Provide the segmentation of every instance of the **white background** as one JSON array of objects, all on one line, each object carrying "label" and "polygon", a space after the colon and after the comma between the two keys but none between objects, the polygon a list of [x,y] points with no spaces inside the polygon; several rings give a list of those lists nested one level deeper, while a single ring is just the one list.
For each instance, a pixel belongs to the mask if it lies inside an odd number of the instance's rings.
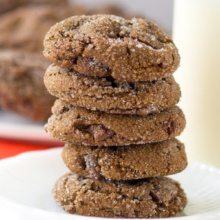
[{"label": "white background", "polygon": [[93,7],[109,4],[114,4],[118,5],[127,10],[138,14],[140,13],[154,20],[163,27],[166,31],[171,32],[172,26],[173,5],[173,0],[72,0],[74,3],[85,4],[86,6]]}]

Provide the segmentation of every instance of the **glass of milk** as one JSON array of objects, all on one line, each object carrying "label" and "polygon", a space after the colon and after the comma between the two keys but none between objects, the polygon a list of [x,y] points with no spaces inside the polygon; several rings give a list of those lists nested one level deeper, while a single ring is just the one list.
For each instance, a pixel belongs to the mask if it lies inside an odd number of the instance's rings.
[{"label": "glass of milk", "polygon": [[174,26],[173,35],[174,41],[179,49],[179,52],[181,56],[181,62],[180,67],[175,76],[181,87],[183,96],[180,105],[183,109],[185,113],[187,121],[187,126],[182,138],[185,144],[190,160],[203,162],[220,167],[220,0],[174,0]]}]

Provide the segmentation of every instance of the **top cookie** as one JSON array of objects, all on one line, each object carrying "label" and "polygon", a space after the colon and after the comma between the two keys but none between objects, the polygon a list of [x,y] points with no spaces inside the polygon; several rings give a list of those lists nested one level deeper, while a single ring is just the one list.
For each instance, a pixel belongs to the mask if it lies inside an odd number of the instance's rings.
[{"label": "top cookie", "polygon": [[126,81],[130,82],[139,81],[146,81],[159,79],[170,76],[177,68],[179,63],[179,57],[177,49],[169,36],[164,32],[155,24],[147,20],[140,18],[135,18],[128,20],[112,15],[94,15],[92,16],[74,16],[58,23],[52,27],[46,35],[44,42],[44,55],[52,62],[62,67],[71,68],[84,75],[99,77],[105,77],[110,76],[119,81]]}]

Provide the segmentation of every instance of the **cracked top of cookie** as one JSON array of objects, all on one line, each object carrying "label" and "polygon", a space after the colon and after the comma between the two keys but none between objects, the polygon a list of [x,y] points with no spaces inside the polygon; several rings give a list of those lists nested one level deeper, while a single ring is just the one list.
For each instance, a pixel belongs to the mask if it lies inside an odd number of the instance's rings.
[{"label": "cracked top of cookie", "polygon": [[110,76],[119,81],[126,81],[130,82],[156,80],[169,76],[177,69],[179,62],[179,57],[177,49],[169,36],[164,32],[155,24],[147,20],[140,18],[135,18],[128,20],[112,15],[94,15],[92,16],[74,16],[60,22],[53,26],[46,35],[44,42],[44,55],[52,62],[60,66],[73,69],[82,74],[97,77],[103,77]]}]

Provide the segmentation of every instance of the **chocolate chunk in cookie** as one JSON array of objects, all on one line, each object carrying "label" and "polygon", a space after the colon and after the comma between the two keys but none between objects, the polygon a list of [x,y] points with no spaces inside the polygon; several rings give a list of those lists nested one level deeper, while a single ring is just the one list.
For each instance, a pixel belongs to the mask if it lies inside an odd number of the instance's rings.
[{"label": "chocolate chunk in cookie", "polygon": [[185,126],[185,119],[183,113],[178,107],[174,107],[165,111],[159,113],[146,116],[126,115],[109,114],[97,111],[91,111],[84,108],[76,107],[70,104],[57,100],[52,110],[53,114],[48,121],[46,129],[52,136],[64,141],[71,142],[77,144],[96,146],[118,146],[134,144],[142,144],[163,141],[179,135],[183,130]]}]

